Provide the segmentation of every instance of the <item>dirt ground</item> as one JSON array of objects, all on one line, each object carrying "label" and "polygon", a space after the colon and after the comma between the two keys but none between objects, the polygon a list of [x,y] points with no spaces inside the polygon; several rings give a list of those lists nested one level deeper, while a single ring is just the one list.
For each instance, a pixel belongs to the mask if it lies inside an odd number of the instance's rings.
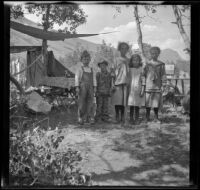
[{"label": "dirt ground", "polygon": [[[65,151],[65,149],[70,147],[81,152],[83,160],[80,166],[82,171],[91,173],[92,177],[92,185],[109,186],[185,186],[189,185],[189,118],[172,109],[168,112],[160,113],[161,124],[151,123],[147,125],[142,122],[145,114],[143,109],[140,117],[141,121],[141,125],[133,126],[129,125],[124,127],[120,125],[103,123],[91,126],[86,124],[82,126],[77,125],[77,117],[75,109],[71,109],[68,111],[64,109],[54,110],[46,117],[49,118],[49,124],[53,130],[56,126],[62,129],[62,134],[65,137],[58,149],[60,151]],[[42,116],[38,116],[38,121]]]},{"label": "dirt ground", "polygon": [[185,186],[189,185],[189,129],[190,131],[189,117],[181,114],[175,110],[170,108],[168,113],[165,109],[164,113],[160,113],[161,124],[150,123],[148,125],[142,122],[145,114],[144,110],[141,110],[140,121],[141,119],[141,124],[136,126],[130,125],[124,127],[120,125],[103,123],[92,125],[85,125],[81,126],[77,125],[77,119],[76,108],[72,108],[68,111],[63,108],[54,109],[47,115],[36,115],[34,119],[40,121],[43,117],[48,119],[40,123],[42,127],[46,127],[48,121],[51,129],[55,129],[55,126],[63,130],[61,134],[65,137],[59,146],[58,151],[65,151],[65,149],[70,147],[81,152],[83,159],[80,166],[82,171],[91,173],[92,185],[107,186]]}]

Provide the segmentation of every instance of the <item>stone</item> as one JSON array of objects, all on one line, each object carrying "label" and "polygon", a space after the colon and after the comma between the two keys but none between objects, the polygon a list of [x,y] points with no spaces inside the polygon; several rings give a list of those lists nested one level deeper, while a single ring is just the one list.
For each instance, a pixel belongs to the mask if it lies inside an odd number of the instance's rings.
[{"label": "stone", "polygon": [[37,92],[33,91],[30,95],[28,95],[27,99],[27,103],[26,103],[28,108],[36,112],[44,113],[46,114],[51,111],[51,109],[52,105],[51,105],[47,102],[44,100],[43,99]]}]

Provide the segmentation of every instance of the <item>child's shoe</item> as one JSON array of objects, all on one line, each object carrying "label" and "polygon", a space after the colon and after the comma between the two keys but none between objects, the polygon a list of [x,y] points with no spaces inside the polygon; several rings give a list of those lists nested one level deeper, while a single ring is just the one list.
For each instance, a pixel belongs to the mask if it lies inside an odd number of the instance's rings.
[{"label": "child's shoe", "polygon": [[161,122],[158,118],[154,118],[153,123],[160,124],[161,124]]},{"label": "child's shoe", "polygon": [[90,118],[89,122],[91,125],[95,124],[95,122],[94,118]]},{"label": "child's shoe", "polygon": [[83,126],[84,122],[82,118],[78,118],[78,122],[81,126],[82,124]]}]

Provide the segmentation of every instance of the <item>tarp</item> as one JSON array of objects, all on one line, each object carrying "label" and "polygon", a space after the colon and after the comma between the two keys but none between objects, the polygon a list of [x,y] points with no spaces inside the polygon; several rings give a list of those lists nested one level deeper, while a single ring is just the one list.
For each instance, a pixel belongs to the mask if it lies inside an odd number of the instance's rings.
[{"label": "tarp", "polygon": [[48,54],[48,60],[47,71],[47,75],[50,77],[61,77],[65,76],[66,72],[67,73],[67,77],[70,78],[74,78],[75,76],[75,74],[65,67],[56,59],[55,58],[53,52],[54,51],[49,51]]},{"label": "tarp", "polygon": [[52,41],[58,41],[67,39],[72,38],[86,37],[93,36],[103,34],[114,33],[112,32],[103,33],[97,34],[67,34],[56,32],[47,31],[47,32],[41,29],[40,29],[33,27],[25,25],[12,21],[10,21],[10,27],[13,29],[23,33],[31,36],[36,38],[49,40]]},{"label": "tarp", "polygon": [[42,50],[42,46],[10,46],[10,53],[19,53],[27,51],[38,51]]},{"label": "tarp", "polygon": [[[39,87],[39,86],[45,77],[45,72],[44,74],[45,68],[45,67],[41,58],[41,51],[28,51],[27,54],[27,67],[29,67],[36,59],[36,62],[28,69],[27,70],[27,82],[26,86],[28,87],[32,86],[35,87]],[[73,78],[74,80],[75,75],[70,70],[65,67],[57,60],[56,60],[52,51],[48,51],[48,55],[47,72],[47,78],[60,77],[65,77],[66,71],[68,75],[66,76],[69,78]],[[62,85],[60,86],[69,86],[73,83],[68,84],[68,82],[66,82],[65,85],[60,84]]]}]

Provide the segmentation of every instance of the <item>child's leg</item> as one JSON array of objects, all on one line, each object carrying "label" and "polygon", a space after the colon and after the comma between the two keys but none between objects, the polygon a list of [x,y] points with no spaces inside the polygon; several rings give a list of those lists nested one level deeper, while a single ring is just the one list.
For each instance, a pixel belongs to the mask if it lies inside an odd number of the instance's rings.
[{"label": "child's leg", "polygon": [[150,119],[150,115],[151,107],[146,107],[146,118],[148,122]]},{"label": "child's leg", "polygon": [[158,119],[158,108],[154,108],[155,119]]},{"label": "child's leg", "polygon": [[116,120],[117,121],[119,121],[119,117],[120,107],[119,105],[115,105],[115,110],[116,116],[115,114]]},{"label": "child's leg", "polygon": [[137,106],[135,106],[135,120],[138,121],[139,117],[139,107]]},{"label": "child's leg", "polygon": [[92,111],[94,101],[94,97],[93,86],[88,86],[87,95],[87,114],[89,121],[91,121],[93,124],[94,120],[94,115]]},{"label": "child's leg", "polygon": [[104,120],[108,120],[109,119],[108,104],[108,96],[104,96],[102,99],[102,103],[103,101],[102,106],[102,112],[101,113]]},{"label": "child's leg", "polygon": [[95,116],[96,120],[97,120],[101,119],[101,115],[102,105],[102,97],[100,96],[98,96],[96,100],[97,100],[97,104],[96,117]]},{"label": "child's leg", "polygon": [[133,122],[133,118],[134,110],[134,106],[130,106],[130,122]]},{"label": "child's leg", "polygon": [[124,115],[125,107],[122,105],[120,106],[121,114],[121,121],[124,122],[124,118],[125,120]]},{"label": "child's leg", "polygon": [[82,86],[80,88],[80,94],[78,100],[78,118],[79,122],[81,122],[82,124],[83,118],[85,116],[86,108],[86,102],[87,104],[86,99],[86,97],[87,93],[85,88],[86,87]]}]

